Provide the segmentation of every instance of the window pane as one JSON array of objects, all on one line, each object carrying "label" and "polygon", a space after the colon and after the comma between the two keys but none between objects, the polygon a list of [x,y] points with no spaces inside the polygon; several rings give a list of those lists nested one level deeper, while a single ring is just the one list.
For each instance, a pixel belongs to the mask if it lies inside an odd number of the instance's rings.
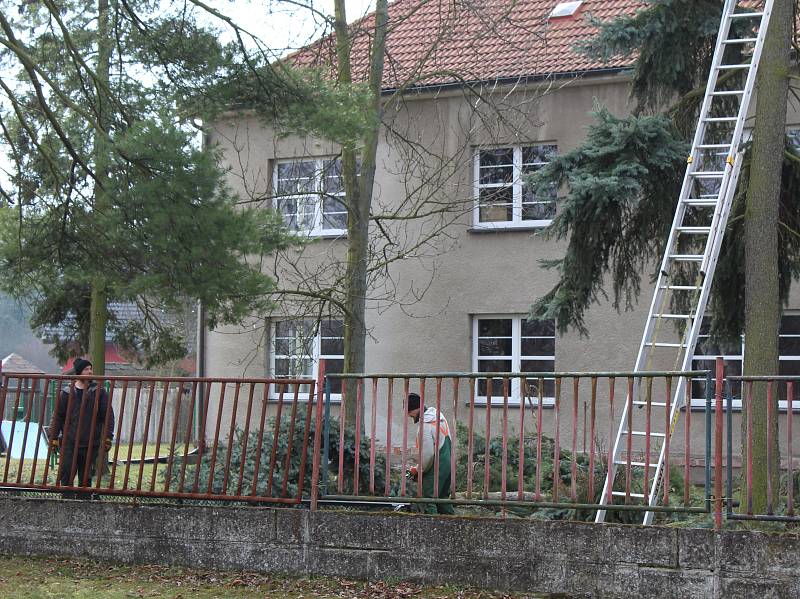
[{"label": "window pane", "polygon": [[522,319],[522,333],[523,337],[540,337],[555,336],[555,325],[554,320],[532,320]]},{"label": "window pane", "polygon": [[512,334],[512,319],[479,319],[478,324],[478,333],[479,337],[494,337],[503,336],[510,337]]},{"label": "window pane", "polygon": [[[786,376],[796,376],[800,377],[800,360],[781,360],[779,363],[779,375]],[[793,385],[797,388],[797,392],[800,392],[800,388],[797,384]],[[781,385],[784,383],[780,383]]]},{"label": "window pane", "polygon": [[537,378],[533,379],[526,379],[527,385],[527,396],[535,399],[539,397],[539,388],[541,383],[542,397],[550,398],[555,397],[555,379],[541,378],[542,379]]},{"label": "window pane", "polygon": [[478,342],[478,356],[511,356],[512,352],[512,338],[481,338]]},{"label": "window pane", "polygon": [[275,376],[287,376],[289,373],[289,360],[281,358],[275,360]]},{"label": "window pane", "polygon": [[323,198],[323,229],[345,229],[347,226],[347,211],[341,198],[327,196]]},{"label": "window pane", "polygon": [[308,193],[314,191],[314,187],[316,161],[297,161],[295,162],[278,164],[278,178],[276,191],[279,194]]},{"label": "window pane", "polygon": [[557,145],[537,145],[539,146],[522,147],[522,158],[523,166],[540,164],[545,164],[551,161],[557,152]]},{"label": "window pane", "polygon": [[323,320],[320,324],[320,333],[322,337],[343,337],[344,331],[344,325],[342,320]]},{"label": "window pane", "polygon": [[[326,372],[334,374],[343,372],[343,359],[326,359]],[[330,387],[331,393],[340,394],[342,390],[342,379],[334,378],[330,379]]]},{"label": "window pane", "polygon": [[552,220],[556,214],[556,201],[548,201],[544,202],[522,203],[522,220]]},{"label": "window pane", "polygon": [[335,355],[341,356],[344,352],[343,348],[344,344],[343,338],[321,338],[321,354],[326,356]]},{"label": "window pane", "polygon": [[781,317],[780,332],[781,335],[788,334],[796,334],[800,335],[800,315],[785,315]]},{"label": "window pane", "polygon": [[480,190],[479,211],[479,218],[480,222],[501,222],[513,220],[513,191],[511,187],[504,187],[500,188],[488,188]]},{"label": "window pane", "polygon": [[341,160],[337,158],[332,160],[325,160],[323,163],[323,188],[326,194],[334,194],[343,192],[343,184],[341,176]]},{"label": "window pane", "polygon": [[484,150],[480,150],[480,167],[502,165],[513,165],[513,148],[507,147],[509,148],[499,148]]},{"label": "window pane", "polygon": [[291,230],[298,230],[296,211],[297,213],[297,201],[293,198],[278,198],[277,203],[277,210],[281,213],[285,225]]},{"label": "window pane", "polygon": [[478,360],[478,372],[510,372],[512,363],[511,360],[497,359],[492,360]]},{"label": "window pane", "polygon": [[[492,398],[502,398],[504,395],[504,379],[500,378],[492,378]],[[487,379],[478,379],[478,396],[487,397]],[[511,394],[511,382],[508,380],[507,387],[509,395]]]},{"label": "window pane", "polygon": [[524,356],[551,355],[555,355],[555,338],[523,338],[521,345],[521,354]]},{"label": "window pane", "polygon": [[521,372],[554,372],[554,366],[555,364],[554,360],[521,360]]},{"label": "window pane", "polygon": [[779,339],[779,351],[781,356],[800,356],[800,336],[796,337],[789,337],[781,336]]}]

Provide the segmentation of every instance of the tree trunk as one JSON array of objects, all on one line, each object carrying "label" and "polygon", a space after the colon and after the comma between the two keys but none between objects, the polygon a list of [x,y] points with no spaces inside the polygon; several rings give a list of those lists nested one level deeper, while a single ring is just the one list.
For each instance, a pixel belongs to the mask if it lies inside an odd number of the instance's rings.
[{"label": "tree trunk", "polygon": [[[109,116],[105,101],[107,92],[110,86],[110,64],[113,41],[111,37],[110,26],[109,0],[98,0],[97,44],[98,48],[96,75],[98,80],[95,84],[98,122],[103,132],[109,132]],[[101,276],[95,276],[91,282],[89,349],[94,373],[101,375],[105,373],[105,337],[107,321],[107,300],[108,296],[105,282]],[[109,209],[107,193],[109,177],[108,166],[109,153],[108,142],[102,134],[95,133],[95,169],[96,179],[94,191],[94,220],[97,224],[97,215],[102,215],[105,210]]]},{"label": "tree trunk", "polygon": [[[366,307],[369,217],[375,177],[377,147],[382,114],[381,89],[388,17],[387,0],[378,0],[375,15],[375,33],[372,44],[369,77],[371,124],[362,140],[360,179],[357,175],[357,160],[354,142],[344,144],[342,150],[342,172],[348,211],[348,246],[345,282],[344,349],[344,372],[363,373],[365,368],[366,335],[365,312]],[[350,54],[351,40],[347,26],[344,0],[335,0],[335,18],[338,76],[339,83],[351,83]],[[345,399],[347,406],[345,425],[354,430],[356,419],[355,403],[356,393],[356,382],[348,379],[344,386]],[[361,417],[362,427],[365,420]]]},{"label": "tree trunk", "polygon": [[[790,38],[792,14],[792,0],[776,0],[759,68],[757,83],[757,106],[749,184],[746,202],[745,243],[746,250],[745,267],[745,341],[744,374],[749,375],[773,375],[778,373],[778,336],[780,320],[778,257],[778,220],[782,167],[785,144],[785,124],[788,88]],[[771,462],[773,507],[779,490],[779,467],[777,389],[773,389],[771,422],[768,416],[766,385],[755,383],[752,396],[753,437],[753,509],[756,514],[767,513],[768,462]],[[743,438],[747,436],[747,421],[742,418]],[[772,429],[772,447],[768,446],[767,430]],[[747,459],[745,443],[742,455]]]}]

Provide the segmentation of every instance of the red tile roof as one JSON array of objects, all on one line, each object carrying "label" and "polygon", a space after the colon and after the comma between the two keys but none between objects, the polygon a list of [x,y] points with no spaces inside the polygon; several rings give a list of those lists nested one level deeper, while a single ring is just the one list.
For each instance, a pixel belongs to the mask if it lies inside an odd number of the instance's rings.
[{"label": "red tile roof", "polygon": [[[389,4],[389,28],[383,83],[384,89],[394,89],[402,85],[420,86],[454,83],[461,81],[490,81],[582,72],[628,66],[632,59],[616,59],[608,63],[594,61],[575,51],[573,46],[597,30],[588,23],[588,15],[604,21],[634,13],[647,4],[642,0],[585,0],[574,16],[547,19],[559,0],[398,0]],[[375,14],[370,14],[350,26],[357,33],[351,54],[354,81],[366,80],[369,45]],[[334,36],[330,35],[290,56],[290,61],[303,66],[322,66],[334,64],[335,52]]]}]

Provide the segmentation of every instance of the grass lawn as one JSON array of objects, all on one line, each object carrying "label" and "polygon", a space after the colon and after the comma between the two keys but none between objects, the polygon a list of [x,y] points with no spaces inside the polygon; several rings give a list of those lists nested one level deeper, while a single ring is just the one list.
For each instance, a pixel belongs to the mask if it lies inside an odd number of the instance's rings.
[{"label": "grass lawn", "polygon": [[509,594],[464,588],[422,586],[399,581],[367,582],[322,577],[295,579],[282,576],[151,566],[133,566],[117,565],[84,559],[68,559],[57,557],[20,557],[0,555],[0,597],[13,597],[17,599],[48,599],[52,598],[109,599],[159,597],[174,599],[234,599],[270,597],[296,599],[327,598],[380,599],[500,599],[533,599],[545,596],[532,594]]}]

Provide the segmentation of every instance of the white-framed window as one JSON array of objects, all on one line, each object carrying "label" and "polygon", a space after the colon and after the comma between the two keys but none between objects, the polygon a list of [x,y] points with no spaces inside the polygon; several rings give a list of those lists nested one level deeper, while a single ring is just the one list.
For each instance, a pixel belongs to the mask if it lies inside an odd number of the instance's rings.
[{"label": "white-framed window", "polygon": [[276,161],[273,176],[273,187],[275,191],[275,208],[282,214],[285,224],[290,230],[314,236],[339,236],[346,234],[347,222],[347,210],[344,200],[344,190],[341,172],[341,159],[334,157],[325,158],[300,158]]},{"label": "white-framed window", "polygon": [[[739,342],[724,344],[712,342],[708,333],[709,329],[707,321],[703,321],[695,350],[692,363],[692,370],[711,370],[714,374],[716,357],[721,356],[725,362],[725,376],[741,376],[743,369],[743,358],[745,350],[744,336]],[[800,376],[800,314],[784,314],[781,318],[779,334],[779,376]],[[692,386],[692,407],[705,407],[705,380],[695,379]],[[742,407],[742,382],[733,382],[725,388],[725,393],[729,393],[733,396],[732,406],[739,411]],[[777,386],[779,397],[779,409],[784,410],[788,408],[786,400],[786,389],[784,383]],[[800,402],[796,398],[792,405],[795,411],[800,410]],[[800,385],[795,385],[799,394]]]},{"label": "white-framed window", "polygon": [[[510,373],[555,373],[555,326],[553,321],[528,321],[525,315],[479,315],[472,318],[472,368],[474,373]],[[555,396],[555,378],[546,376],[541,379],[544,405],[552,404]],[[504,383],[502,378],[492,378],[491,392],[492,404],[502,405],[504,396]],[[488,378],[479,378],[476,382],[476,403],[486,403],[489,387]],[[510,380],[509,390],[509,403],[518,404],[523,391],[520,378]],[[534,401],[538,401],[540,381],[539,376],[527,379],[528,394]]]},{"label": "white-framed window", "polygon": [[[344,363],[344,347],[343,324],[341,320],[331,319],[319,321],[297,319],[299,320],[276,320],[271,323],[271,343],[270,371],[272,376],[278,378],[317,378],[319,359],[326,359],[326,373],[342,373]],[[331,398],[337,400],[341,399],[341,379],[331,379]],[[308,399],[309,389],[304,386],[300,391],[300,398]],[[285,401],[292,398],[288,395],[284,395]],[[278,397],[273,392],[272,399]]]},{"label": "white-framed window", "polygon": [[788,130],[787,135],[789,139],[790,146],[794,149],[796,153],[800,154],[800,128],[792,128]]},{"label": "white-framed window", "polygon": [[557,152],[557,146],[553,144],[537,144],[531,145],[476,149],[474,159],[474,187],[475,191],[474,226],[478,228],[520,228],[543,227],[549,225],[556,212],[556,191],[555,187],[545,194],[537,194],[526,182],[527,176],[538,170],[551,161]]}]

